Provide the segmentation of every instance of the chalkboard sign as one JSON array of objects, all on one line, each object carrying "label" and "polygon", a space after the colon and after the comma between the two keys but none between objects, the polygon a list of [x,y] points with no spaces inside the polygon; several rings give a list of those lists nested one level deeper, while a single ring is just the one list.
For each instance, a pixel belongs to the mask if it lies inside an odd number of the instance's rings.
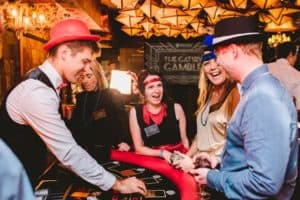
[{"label": "chalkboard sign", "polygon": [[144,50],[145,50],[145,67],[156,71],[161,73],[168,83],[185,85],[190,84],[198,84],[199,73],[204,46],[201,42],[195,43],[172,43],[168,42],[164,43],[153,43],[151,44],[146,42]]}]

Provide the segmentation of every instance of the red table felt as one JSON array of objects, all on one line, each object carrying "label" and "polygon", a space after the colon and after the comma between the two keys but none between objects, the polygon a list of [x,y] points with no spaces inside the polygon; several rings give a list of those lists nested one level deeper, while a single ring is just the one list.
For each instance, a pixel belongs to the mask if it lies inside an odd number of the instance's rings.
[{"label": "red table felt", "polygon": [[172,181],[177,187],[180,194],[181,200],[198,200],[199,198],[198,185],[195,180],[193,176],[180,170],[177,170],[164,160],[160,159],[161,158],[156,157],[141,155],[131,152],[123,152],[115,150],[112,150],[111,155],[111,159],[114,160],[132,164],[146,168],[157,172],[163,175]]}]

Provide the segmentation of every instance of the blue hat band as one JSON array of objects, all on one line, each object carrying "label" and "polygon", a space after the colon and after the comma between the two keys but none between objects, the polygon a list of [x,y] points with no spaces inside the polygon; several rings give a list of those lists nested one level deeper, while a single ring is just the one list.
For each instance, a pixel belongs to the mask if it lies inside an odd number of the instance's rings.
[{"label": "blue hat band", "polygon": [[212,52],[209,53],[204,55],[203,55],[202,59],[202,63],[204,61],[208,61],[208,60],[216,58],[215,54]]}]

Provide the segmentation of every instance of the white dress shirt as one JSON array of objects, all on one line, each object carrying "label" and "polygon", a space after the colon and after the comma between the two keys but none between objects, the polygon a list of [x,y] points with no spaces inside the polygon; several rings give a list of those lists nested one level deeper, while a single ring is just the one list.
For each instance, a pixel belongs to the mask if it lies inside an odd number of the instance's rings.
[{"label": "white dress shirt", "polygon": [[[83,148],[76,143],[71,133],[66,126],[60,115],[59,110],[60,101],[58,96],[59,88],[56,92],[40,81],[32,79],[27,79],[19,84],[8,96],[6,105],[8,113],[12,120],[19,124],[30,125],[44,142],[49,150],[50,150],[63,165],[70,169],[85,180],[97,186],[103,190],[109,190],[117,179],[96,162]],[[46,74],[56,89],[63,81],[58,73],[48,61],[45,61],[39,68]]]}]

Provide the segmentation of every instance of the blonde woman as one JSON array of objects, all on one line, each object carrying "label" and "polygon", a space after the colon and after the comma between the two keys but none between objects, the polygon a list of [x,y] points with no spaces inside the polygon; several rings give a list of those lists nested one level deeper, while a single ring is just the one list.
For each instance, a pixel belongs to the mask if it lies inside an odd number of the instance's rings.
[{"label": "blonde woman", "polygon": [[235,83],[229,79],[226,73],[222,67],[216,63],[215,55],[211,51],[206,51],[203,56],[198,88],[199,88],[199,96],[197,101],[198,105],[198,108],[196,112],[197,132],[190,148],[182,160],[179,160],[174,163],[175,166],[184,170],[184,171],[188,171],[194,168],[196,163],[192,158],[199,153],[204,153],[208,156],[213,155],[219,156],[222,152],[226,141],[226,127],[227,123],[231,117],[236,106],[239,101],[239,93]]},{"label": "blonde woman", "polygon": [[71,128],[77,142],[83,146],[93,149],[94,146],[103,146],[107,153],[109,153],[111,147],[115,147],[122,151],[127,151],[131,148],[125,141],[128,134],[128,126],[126,120],[125,120],[127,116],[124,109],[124,103],[120,94],[117,90],[109,89],[107,87],[107,82],[102,68],[98,62],[94,61],[87,70],[83,71],[80,77],[80,85],[84,91],[76,95],[76,106],[71,121]]}]

